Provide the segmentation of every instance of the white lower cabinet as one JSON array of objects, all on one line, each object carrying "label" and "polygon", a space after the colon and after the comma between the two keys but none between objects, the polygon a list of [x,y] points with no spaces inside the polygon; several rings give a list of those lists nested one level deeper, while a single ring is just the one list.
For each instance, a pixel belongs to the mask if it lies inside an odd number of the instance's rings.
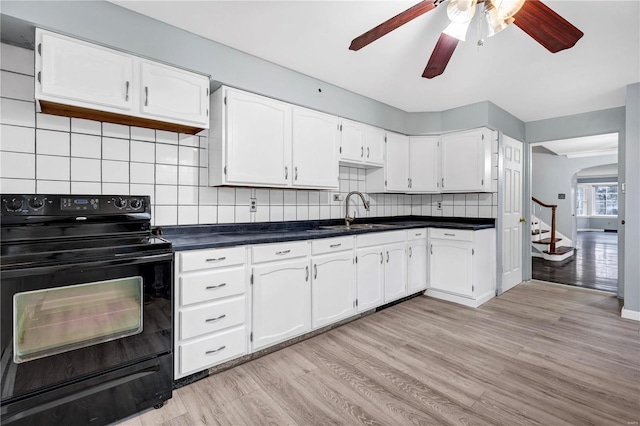
[{"label": "white lower cabinet", "polygon": [[384,248],[381,246],[374,246],[358,249],[356,250],[357,262],[357,313],[362,312],[384,304]]},{"label": "white lower cabinet", "polygon": [[252,350],[258,350],[286,340],[309,331],[311,327],[311,294],[309,258],[305,258],[262,265],[253,267],[253,325]]},{"label": "white lower cabinet", "polygon": [[384,299],[385,303],[398,299],[407,295],[407,274],[406,269],[407,265],[406,258],[406,253],[407,247],[405,242],[401,242],[385,246],[385,295]]},{"label": "white lower cabinet", "polygon": [[427,287],[428,258],[427,249],[427,231],[425,227],[424,229],[408,230],[407,257],[407,290],[408,294],[413,294],[425,290]]},{"label": "white lower cabinet", "polygon": [[312,260],[313,277],[312,282],[312,327],[315,329],[338,321],[351,316],[355,314],[355,267],[353,250],[338,253],[314,256]]}]

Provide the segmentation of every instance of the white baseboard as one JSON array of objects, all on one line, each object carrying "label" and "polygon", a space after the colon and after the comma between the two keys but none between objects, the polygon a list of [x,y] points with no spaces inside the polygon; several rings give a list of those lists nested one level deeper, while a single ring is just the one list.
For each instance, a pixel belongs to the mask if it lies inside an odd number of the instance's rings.
[{"label": "white baseboard", "polygon": [[623,306],[621,313],[621,317],[627,319],[635,320],[636,321],[640,321],[640,311],[634,311],[626,309]]},{"label": "white baseboard", "polygon": [[485,303],[489,300],[495,297],[495,289],[493,289],[484,294],[479,296],[475,299],[470,298],[449,293],[442,291],[431,289],[427,289],[425,294],[428,296],[474,308],[476,308]]},{"label": "white baseboard", "polygon": [[585,229],[577,229],[577,232],[603,232],[606,230],[604,229],[595,229],[587,228]]}]

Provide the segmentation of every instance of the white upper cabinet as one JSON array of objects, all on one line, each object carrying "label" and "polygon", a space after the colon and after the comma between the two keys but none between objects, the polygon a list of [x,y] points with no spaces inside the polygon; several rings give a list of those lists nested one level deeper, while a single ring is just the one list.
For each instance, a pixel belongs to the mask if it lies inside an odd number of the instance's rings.
[{"label": "white upper cabinet", "polygon": [[440,170],[439,137],[426,136],[420,137],[410,137],[409,140],[409,192],[438,192],[440,189]]},{"label": "white upper cabinet", "polygon": [[209,119],[208,115],[209,101],[208,97],[209,87],[209,81],[207,77],[164,65],[151,62],[142,62],[141,67],[142,113],[158,119],[177,119],[199,125],[207,125]]},{"label": "white upper cabinet", "polygon": [[384,130],[353,121],[342,119],[341,124],[340,157],[340,161],[347,164],[368,166],[375,167],[382,167],[384,163],[384,146],[385,132]]},{"label": "white upper cabinet", "polygon": [[292,115],[293,125],[292,146],[293,172],[292,170],[293,186],[316,188],[338,188],[338,147],[340,134],[339,129],[339,121],[337,117],[303,108],[293,107]]},{"label": "white upper cabinet", "polygon": [[387,191],[406,192],[409,188],[409,137],[399,134],[387,133],[385,175],[385,186]]},{"label": "white upper cabinet", "polygon": [[[291,108],[287,104],[267,98],[240,91],[226,89],[224,96],[222,138],[226,149],[225,168],[226,176],[223,184],[235,185],[270,186],[288,186],[291,181]],[[215,147],[210,146],[211,154],[216,153]]]},{"label": "white upper cabinet", "polygon": [[64,36],[37,28],[35,62],[36,71],[35,88],[35,98],[41,111],[45,113],[193,134],[209,127],[208,109],[209,99],[209,77],[147,60],[127,53]]},{"label": "white upper cabinet", "polygon": [[133,109],[134,61],[130,55],[102,47],[60,36],[53,33],[44,32],[39,34],[39,39],[36,56],[38,74],[41,84],[36,84],[36,93],[40,95],[39,99],[68,103],[77,106],[89,104],[97,108],[104,107],[115,108],[123,112]]},{"label": "white upper cabinet", "polygon": [[442,176],[441,185],[443,193],[458,192],[491,192],[491,131],[485,128],[444,135],[441,137],[442,169]]}]

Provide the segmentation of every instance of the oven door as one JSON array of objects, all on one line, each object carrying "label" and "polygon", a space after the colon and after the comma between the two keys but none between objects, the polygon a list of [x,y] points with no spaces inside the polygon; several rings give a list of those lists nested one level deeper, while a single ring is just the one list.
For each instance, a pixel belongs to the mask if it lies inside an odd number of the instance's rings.
[{"label": "oven door", "polygon": [[1,394],[3,403],[121,368],[170,353],[172,348],[172,307],[171,296],[173,265],[171,252],[126,258],[115,257],[109,260],[2,271],[0,290],[2,314],[1,334],[2,354],[1,360],[2,384]]}]

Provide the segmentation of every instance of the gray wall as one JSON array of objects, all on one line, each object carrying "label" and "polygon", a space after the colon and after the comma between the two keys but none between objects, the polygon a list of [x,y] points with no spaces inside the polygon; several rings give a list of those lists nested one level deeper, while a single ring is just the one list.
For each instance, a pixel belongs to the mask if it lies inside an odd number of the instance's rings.
[{"label": "gray wall", "polygon": [[578,230],[598,230],[602,229],[606,231],[616,231],[618,228],[618,223],[617,218],[607,218],[585,217],[577,217],[577,226]]},{"label": "gray wall", "polygon": [[625,212],[624,216],[626,224],[621,227],[627,236],[624,243],[624,279],[625,309],[640,312],[640,182],[640,83],[636,83],[627,87],[626,108],[626,130],[625,157],[621,160],[625,165],[624,173],[626,186],[625,197]]}]

